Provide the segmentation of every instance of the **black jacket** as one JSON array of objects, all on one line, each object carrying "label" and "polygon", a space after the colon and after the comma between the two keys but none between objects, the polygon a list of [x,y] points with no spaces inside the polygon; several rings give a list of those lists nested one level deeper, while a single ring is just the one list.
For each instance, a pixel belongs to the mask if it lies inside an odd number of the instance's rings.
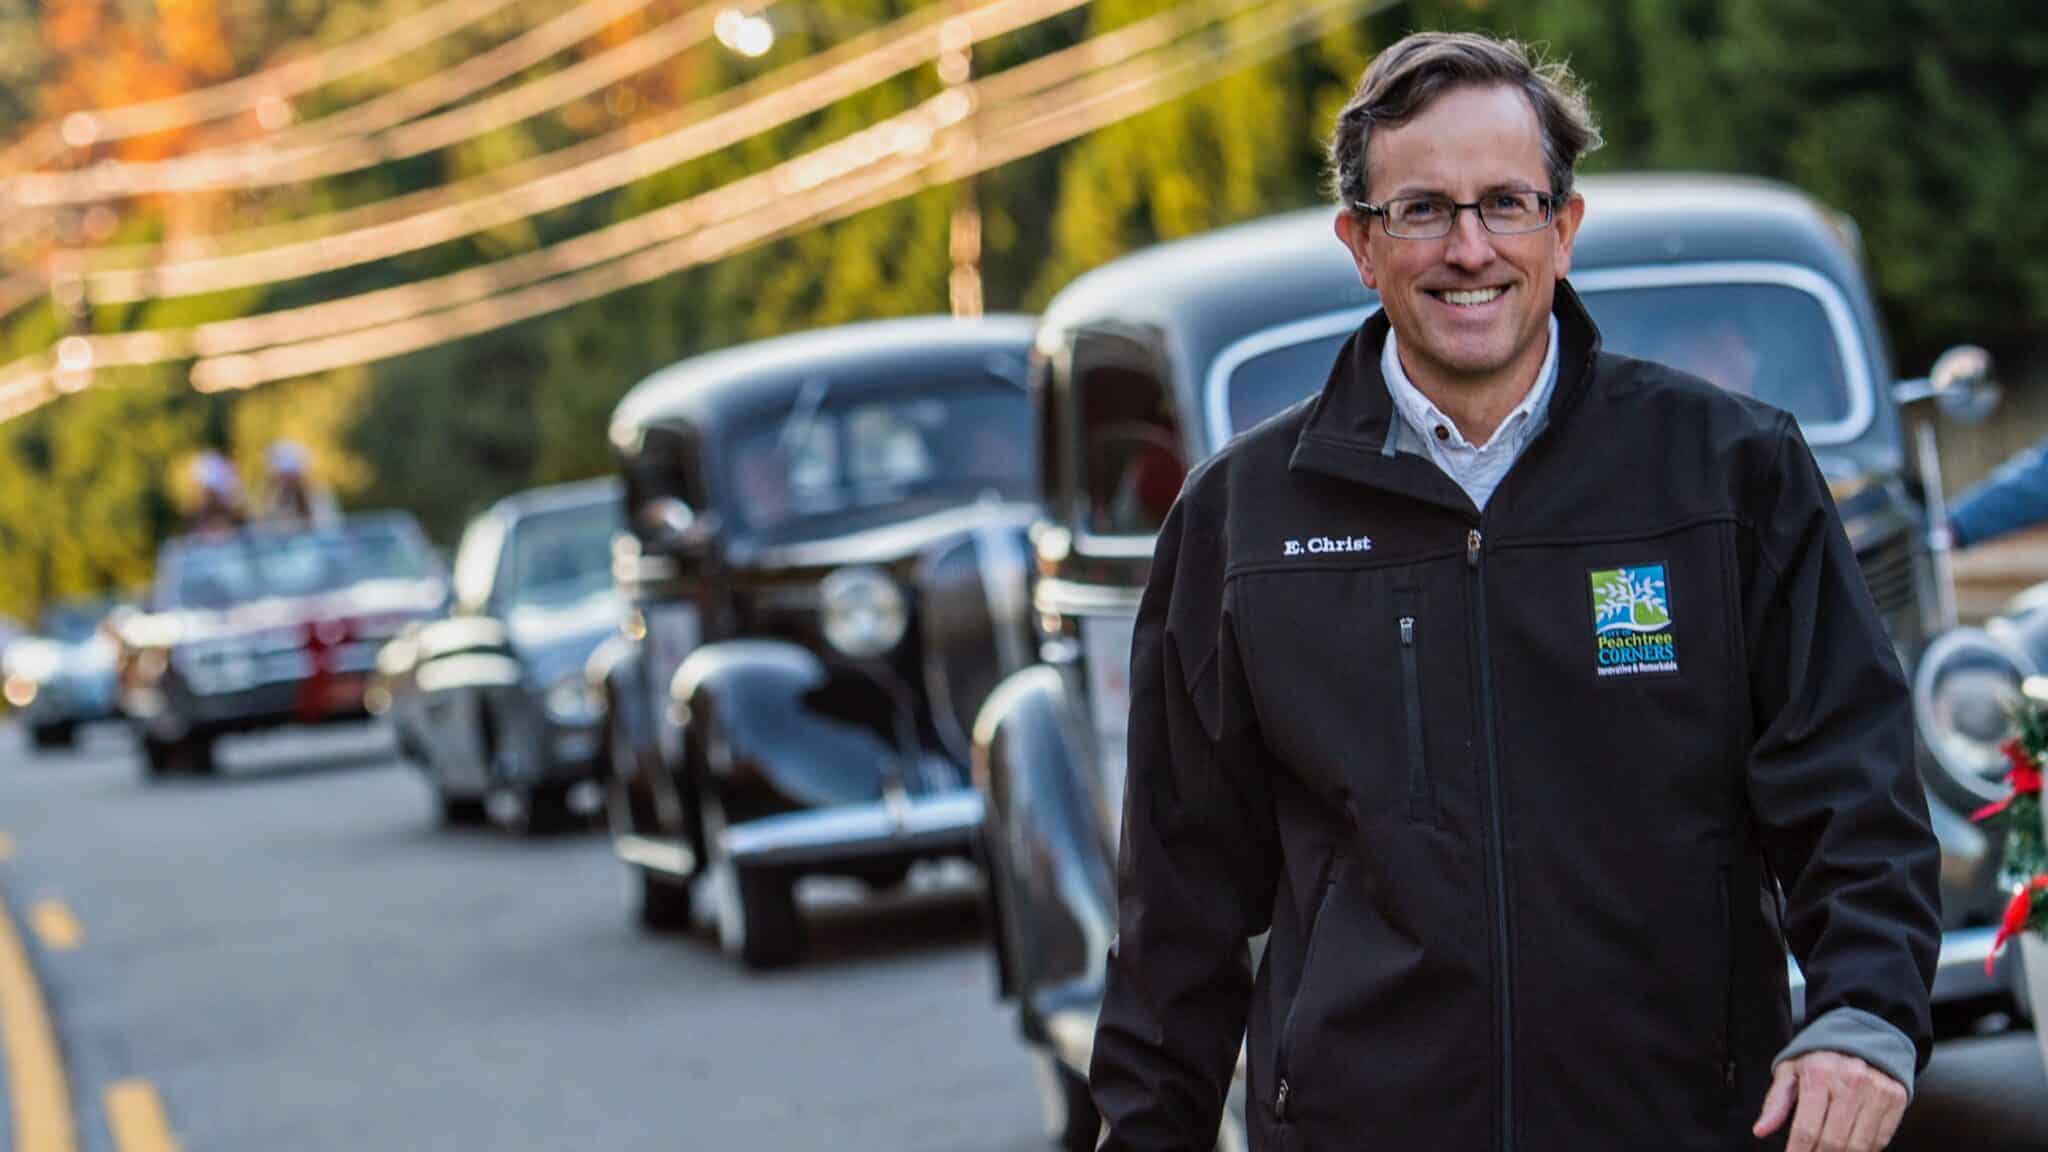
[{"label": "black jacket", "polygon": [[[1747,1149],[1775,1054],[1789,1039],[1786,941],[1807,974],[1810,1015],[1848,1005],[1887,1020],[1930,1053],[1929,993],[1939,943],[1938,850],[1915,768],[1907,688],[1822,479],[1790,416],[1665,367],[1601,352],[1597,332],[1570,287],[1559,285],[1560,366],[1547,420],[1481,512],[1426,458],[1383,451],[1395,415],[1378,364],[1387,321],[1376,315],[1344,349],[1322,394],[1245,434],[1191,475],[1160,536],[1135,631],[1128,776],[1118,872],[1119,919],[1090,1075],[1116,1151],[1209,1148],[1246,1027],[1252,1148],[1575,1151]],[[1246,941],[1270,931],[1255,979]]]}]

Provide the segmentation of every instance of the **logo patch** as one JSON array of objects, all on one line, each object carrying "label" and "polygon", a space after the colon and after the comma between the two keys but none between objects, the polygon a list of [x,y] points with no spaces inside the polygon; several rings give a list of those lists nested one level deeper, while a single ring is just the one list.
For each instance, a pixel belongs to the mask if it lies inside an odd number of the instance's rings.
[{"label": "logo patch", "polygon": [[1679,671],[1664,569],[1662,564],[1590,572],[1597,657],[1596,674],[1605,677]]}]

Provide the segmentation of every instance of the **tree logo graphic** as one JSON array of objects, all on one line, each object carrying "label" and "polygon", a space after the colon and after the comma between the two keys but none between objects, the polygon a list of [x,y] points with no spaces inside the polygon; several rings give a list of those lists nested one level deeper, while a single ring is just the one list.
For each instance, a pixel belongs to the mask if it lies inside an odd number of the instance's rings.
[{"label": "tree logo graphic", "polygon": [[1594,601],[1595,633],[1602,636],[1635,633],[1650,633],[1668,630],[1672,623],[1666,596],[1664,568],[1662,564],[1591,572],[1590,576]]}]

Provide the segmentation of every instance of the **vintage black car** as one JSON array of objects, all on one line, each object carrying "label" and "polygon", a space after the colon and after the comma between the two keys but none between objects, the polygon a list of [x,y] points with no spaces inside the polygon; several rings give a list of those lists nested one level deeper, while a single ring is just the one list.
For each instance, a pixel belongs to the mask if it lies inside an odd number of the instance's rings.
[{"label": "vintage black car", "polygon": [[53,604],[40,615],[34,632],[0,646],[0,690],[21,718],[37,750],[70,747],[82,726],[115,718],[114,644],[103,622],[115,605],[104,599],[79,599]]},{"label": "vintage black car", "polygon": [[443,612],[448,594],[445,572],[415,520],[403,512],[359,514],[330,527],[257,526],[231,531],[197,533],[168,540],[159,551],[154,581],[142,611],[122,617],[116,626],[120,707],[138,736],[150,775],[213,772],[215,740],[224,735],[292,725],[314,725],[367,719],[365,691],[378,649],[409,622]]},{"label": "vintage black car", "polygon": [[[1018,1002],[1023,1032],[1057,1077],[1055,1129],[1070,1148],[1094,1148],[1097,1123],[1084,1083],[1114,912],[1114,865],[1123,788],[1131,631],[1157,531],[1187,470],[1234,435],[1321,389],[1342,342],[1376,306],[1333,232],[1331,211],[1317,208],[1141,252],[1083,276],[1058,295],[1045,314],[1032,375],[1041,410],[1045,518],[1032,529],[1039,664],[1005,681],[977,721],[976,773],[987,804],[984,853],[1001,991]],[[1825,472],[1875,598],[1908,669],[1945,620],[1920,479],[1906,464],[1899,401],[1952,396],[1965,408],[1975,399],[1966,373],[1948,372],[1941,391],[1910,381],[1899,392],[1851,224],[1782,185],[1724,177],[1588,177],[1581,186],[1589,205],[1569,276],[1612,349],[1674,364],[1793,412]],[[1982,971],[1999,898],[1995,851],[1965,817],[1971,806],[1936,757],[1922,755],[1944,853],[1945,940],[1938,997],[2000,997],[2008,984]]]},{"label": "vintage black car", "polygon": [[611,540],[622,527],[620,483],[610,478],[524,492],[499,501],[466,525],[453,564],[453,608],[447,617],[411,625],[380,652],[369,704],[391,718],[402,754],[423,771],[435,792],[444,823],[469,823],[487,815],[517,831],[536,833],[558,829],[580,811],[595,811],[600,800],[595,770],[601,747],[601,699],[584,677],[584,666],[595,647],[619,631],[624,609],[610,575]]},{"label": "vintage black car", "polygon": [[1031,521],[1035,471],[1025,371],[1032,321],[1007,315],[977,319],[919,318],[855,325],[769,340],[686,360],[645,379],[619,404],[610,431],[623,470],[628,528],[615,554],[615,575],[631,606],[625,634],[592,657],[591,678],[604,694],[610,735],[608,813],[617,852],[639,879],[641,921],[654,928],[687,925],[695,899],[727,950],[755,968],[797,960],[805,939],[793,886],[803,875],[834,874],[894,885],[921,859],[970,856],[982,809],[967,772],[973,717],[989,689],[1029,657],[1023,528]]}]

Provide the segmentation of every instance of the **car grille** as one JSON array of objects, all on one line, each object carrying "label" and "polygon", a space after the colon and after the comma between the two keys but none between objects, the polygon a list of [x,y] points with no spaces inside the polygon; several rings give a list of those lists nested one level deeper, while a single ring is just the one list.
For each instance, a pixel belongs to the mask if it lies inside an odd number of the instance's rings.
[{"label": "car grille", "polygon": [[1866,548],[1858,557],[1866,585],[1880,613],[1888,624],[1896,626],[1899,621],[1912,618],[1918,609],[1913,538],[1910,533],[1900,532],[1881,540]]}]

